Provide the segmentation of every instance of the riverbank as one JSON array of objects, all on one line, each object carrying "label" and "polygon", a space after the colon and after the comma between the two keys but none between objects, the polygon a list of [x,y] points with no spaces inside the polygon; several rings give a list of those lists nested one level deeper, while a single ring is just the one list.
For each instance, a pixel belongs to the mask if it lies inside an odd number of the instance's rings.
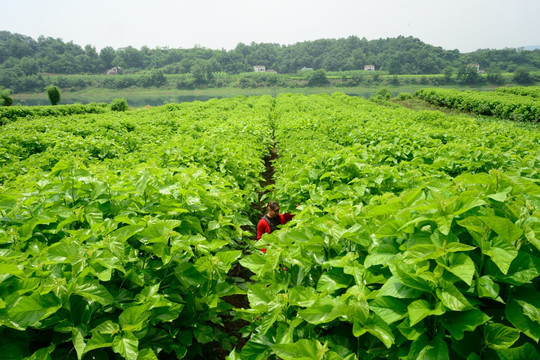
[{"label": "riverbank", "polygon": [[[135,88],[112,90],[114,89],[92,88],[61,93],[61,104],[101,102],[109,103],[116,98],[125,98],[131,107],[158,106],[167,103],[177,103],[195,101],[204,101],[214,98],[225,98],[237,96],[249,96],[268,95],[275,96],[282,93],[297,93],[310,94],[343,92],[349,95],[367,98],[372,97],[380,88],[387,88],[394,96],[404,92],[413,94],[416,90],[427,87],[425,85],[407,85],[395,86],[370,86],[348,87],[329,86],[315,87],[289,88],[275,87],[245,88],[231,87],[182,90],[174,88],[165,89],[161,88]],[[13,94],[14,105],[46,105],[50,104],[45,92],[39,93],[27,93]],[[439,87],[463,90],[472,89],[490,91],[494,90],[497,86],[485,85],[476,87],[451,85]]]}]

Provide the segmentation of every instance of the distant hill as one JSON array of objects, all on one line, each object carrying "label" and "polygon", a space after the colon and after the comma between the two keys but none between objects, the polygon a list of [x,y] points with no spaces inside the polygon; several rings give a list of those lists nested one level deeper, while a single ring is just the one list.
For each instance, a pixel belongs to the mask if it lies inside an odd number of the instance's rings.
[{"label": "distant hill", "polygon": [[[513,72],[519,65],[534,70],[540,70],[540,50],[520,54],[518,49],[482,49],[468,53],[461,53],[457,50],[446,50],[440,47],[427,44],[412,36],[369,40],[355,36],[337,39],[321,39],[286,45],[271,43],[240,43],[232,50],[220,50],[197,47],[190,49],[159,48],[151,49],[144,47],[137,49],[131,46],[119,49],[108,46],[98,51],[91,45],[82,46],[59,39],[41,36],[36,40],[28,36],[0,30],[0,85],[16,92],[41,90],[45,85],[42,74],[104,74],[113,67],[122,67],[127,75],[159,69],[163,74],[190,74],[199,84],[212,80],[215,73],[239,74],[253,71],[255,65],[264,66],[281,74],[293,74],[303,68],[322,69],[326,71],[363,71],[367,64],[390,74],[442,74],[445,70],[456,73],[458,68],[477,63],[483,71],[489,69],[505,72]],[[72,85],[78,89],[87,85],[80,83]],[[124,81],[123,87],[130,87],[128,83]]]},{"label": "distant hill", "polygon": [[540,45],[533,45],[529,46],[526,46],[522,49],[531,51],[535,50],[540,49]]}]

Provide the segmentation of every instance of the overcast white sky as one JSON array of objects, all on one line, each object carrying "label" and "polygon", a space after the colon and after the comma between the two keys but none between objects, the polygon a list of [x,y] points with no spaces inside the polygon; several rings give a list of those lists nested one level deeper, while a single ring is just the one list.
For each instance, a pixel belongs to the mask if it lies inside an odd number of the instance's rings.
[{"label": "overcast white sky", "polygon": [[331,0],[275,0],[271,1],[241,0],[154,0],[150,1],[104,0],[83,1],[79,0],[15,0],[1,2],[0,29],[29,36],[36,39],[40,36],[59,38],[83,46],[90,44],[99,50],[108,45],[116,49],[130,45],[139,49],[145,45],[151,48],[166,46],[173,48],[190,48],[197,45],[213,49],[232,49],[239,43],[264,42],[287,44],[324,38],[341,38],[353,35],[370,40],[404,35],[416,37],[428,44],[468,52],[483,48],[499,49],[540,44],[540,0]]}]

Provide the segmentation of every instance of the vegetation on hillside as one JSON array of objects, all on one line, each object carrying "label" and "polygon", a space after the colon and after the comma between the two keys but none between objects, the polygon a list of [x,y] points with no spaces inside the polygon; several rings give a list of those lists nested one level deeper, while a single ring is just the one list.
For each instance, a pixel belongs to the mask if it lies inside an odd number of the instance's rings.
[{"label": "vegetation on hillside", "polygon": [[287,45],[264,43],[239,44],[232,50],[216,50],[199,47],[189,49],[151,48],[145,47],[138,49],[131,46],[118,49],[106,47],[98,51],[91,45],[82,47],[72,42],[65,43],[60,39],[42,36],[35,40],[29,36],[2,31],[0,35],[0,84],[16,92],[41,90],[49,84],[43,74],[103,74],[112,67],[122,67],[124,75],[145,72],[143,77],[138,76],[136,80],[118,76],[121,80],[108,80],[120,88],[135,86],[165,86],[165,74],[185,74],[177,83],[182,88],[204,84],[219,86],[215,73],[236,74],[253,71],[253,65],[262,65],[281,74],[294,74],[303,68],[322,69],[328,72],[362,70],[366,64],[374,65],[376,70],[382,70],[390,74],[445,74],[446,78],[456,77],[459,81],[472,83],[480,80],[477,73],[471,71],[470,64],[478,63],[493,84],[501,80],[503,72],[516,72],[516,81],[533,81],[528,71],[540,70],[540,50],[528,51],[519,49],[481,50],[470,53],[461,53],[457,50],[447,50],[427,44],[414,37],[404,37],[370,40],[353,36],[340,39],[323,39]]}]

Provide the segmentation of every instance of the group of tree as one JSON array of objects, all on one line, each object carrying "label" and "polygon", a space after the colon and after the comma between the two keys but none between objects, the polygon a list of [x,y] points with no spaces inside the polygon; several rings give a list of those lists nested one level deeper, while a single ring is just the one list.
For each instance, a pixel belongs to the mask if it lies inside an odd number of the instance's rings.
[{"label": "group of tree", "polygon": [[457,50],[447,50],[427,44],[414,37],[404,37],[370,40],[353,36],[340,39],[324,39],[287,45],[264,43],[239,44],[232,50],[215,50],[197,46],[191,49],[173,48],[159,48],[151,49],[145,46],[139,49],[130,46],[116,50],[109,46],[98,51],[91,45],[81,46],[55,38],[41,36],[36,40],[24,35],[0,31],[0,84],[16,92],[42,88],[46,85],[42,73],[63,74],[102,74],[114,66],[120,66],[130,73],[160,69],[166,74],[192,74],[196,83],[207,83],[213,80],[213,74],[219,72],[234,74],[252,71],[254,65],[263,65],[280,73],[295,73],[303,67],[333,71],[362,70],[366,64],[374,64],[377,70],[384,70],[392,74],[441,74],[449,67],[457,69],[471,63],[478,63],[482,69],[490,69],[494,72],[512,72],[521,67],[531,70],[540,70],[540,50],[533,51],[509,48],[500,50],[480,50],[469,53],[461,53]]}]

